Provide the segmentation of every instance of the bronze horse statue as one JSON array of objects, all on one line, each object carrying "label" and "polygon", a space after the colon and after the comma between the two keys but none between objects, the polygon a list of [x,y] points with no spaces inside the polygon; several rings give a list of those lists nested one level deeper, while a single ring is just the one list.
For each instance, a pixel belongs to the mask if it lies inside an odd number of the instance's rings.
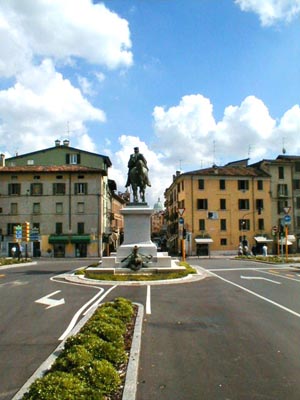
[{"label": "bronze horse statue", "polygon": [[136,163],[135,167],[133,167],[130,171],[129,176],[130,174],[130,181],[133,193],[133,201],[135,202],[139,202],[138,193],[138,189],[139,187],[139,192],[140,198],[142,202],[145,202],[145,190],[147,185],[148,179],[148,171],[144,164],[142,160],[138,160]]}]

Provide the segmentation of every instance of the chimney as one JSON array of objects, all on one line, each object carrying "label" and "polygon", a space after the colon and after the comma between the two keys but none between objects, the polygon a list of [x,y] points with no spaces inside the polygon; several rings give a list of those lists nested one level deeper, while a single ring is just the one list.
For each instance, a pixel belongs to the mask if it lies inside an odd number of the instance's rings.
[{"label": "chimney", "polygon": [[5,166],[5,155],[4,154],[0,154],[0,166],[3,167]]},{"label": "chimney", "polygon": [[63,145],[67,147],[68,146],[69,146],[70,141],[67,139],[66,138],[63,142]]},{"label": "chimney", "polygon": [[59,147],[61,142],[60,141],[58,138],[56,141],[55,139],[55,146],[58,147]]}]

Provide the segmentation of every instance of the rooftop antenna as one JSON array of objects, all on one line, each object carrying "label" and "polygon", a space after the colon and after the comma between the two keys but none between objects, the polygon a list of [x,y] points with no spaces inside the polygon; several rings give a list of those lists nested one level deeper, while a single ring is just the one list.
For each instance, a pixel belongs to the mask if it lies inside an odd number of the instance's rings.
[{"label": "rooftop antenna", "polygon": [[248,158],[251,158],[251,152],[252,148],[250,144],[248,147]]},{"label": "rooftop antenna", "polygon": [[285,139],[283,136],[282,141],[282,153],[285,154],[286,154],[286,150],[284,145],[284,141]]},{"label": "rooftop antenna", "polygon": [[213,165],[215,165],[215,155],[216,149],[215,144],[215,140],[213,140]]}]

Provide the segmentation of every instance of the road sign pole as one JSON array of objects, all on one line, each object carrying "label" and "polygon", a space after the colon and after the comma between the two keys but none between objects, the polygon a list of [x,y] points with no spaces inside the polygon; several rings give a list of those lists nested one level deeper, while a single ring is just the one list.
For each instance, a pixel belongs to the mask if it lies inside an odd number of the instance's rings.
[{"label": "road sign pole", "polygon": [[286,252],[286,263],[288,259],[288,240],[287,242],[288,234],[288,226],[286,223],[285,228],[285,232],[286,246],[286,250],[285,248]]}]

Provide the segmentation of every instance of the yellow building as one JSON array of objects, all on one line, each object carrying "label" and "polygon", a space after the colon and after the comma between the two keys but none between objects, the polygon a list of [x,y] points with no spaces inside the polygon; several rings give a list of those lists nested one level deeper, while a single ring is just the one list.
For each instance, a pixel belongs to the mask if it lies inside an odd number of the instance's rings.
[{"label": "yellow building", "polygon": [[240,243],[247,246],[250,251],[254,246],[259,253],[263,243],[267,243],[269,247],[272,246],[271,194],[270,189],[271,179],[269,173],[259,168],[247,166],[247,159],[221,166],[217,166],[184,173],[177,172],[170,187],[165,192],[167,209],[166,211],[168,223],[168,246],[170,253],[176,254],[181,253],[183,240],[187,255],[233,254],[237,254]]}]

